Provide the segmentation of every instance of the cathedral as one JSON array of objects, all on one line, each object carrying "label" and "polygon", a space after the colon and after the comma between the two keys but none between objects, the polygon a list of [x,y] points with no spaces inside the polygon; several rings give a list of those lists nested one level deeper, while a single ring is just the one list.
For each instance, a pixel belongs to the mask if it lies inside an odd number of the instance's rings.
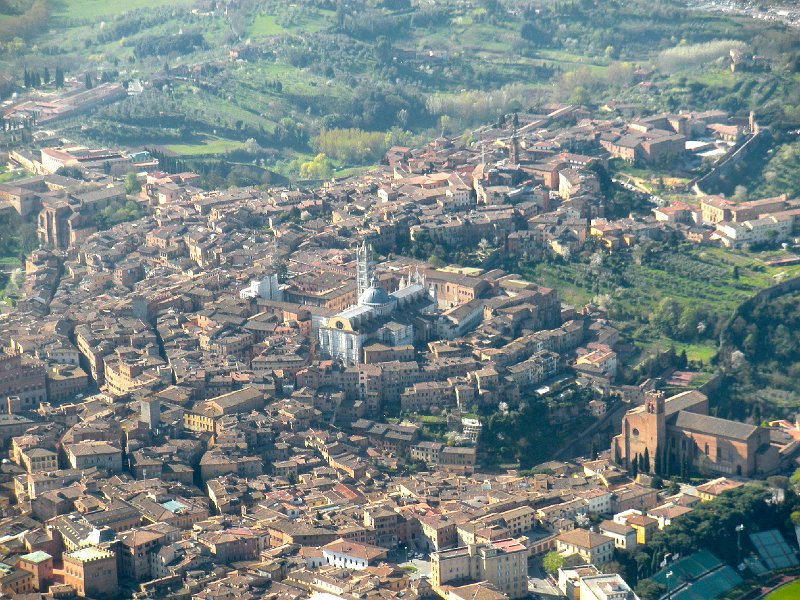
[{"label": "cathedral", "polygon": [[414,343],[414,324],[411,317],[435,310],[437,302],[435,291],[426,289],[424,276],[416,272],[403,279],[398,290],[388,293],[379,286],[372,272],[371,250],[365,243],[357,248],[356,270],[358,303],[327,319],[319,329],[319,344],[322,355],[349,367],[363,362],[363,349],[366,343],[374,341],[390,347],[409,345]]}]

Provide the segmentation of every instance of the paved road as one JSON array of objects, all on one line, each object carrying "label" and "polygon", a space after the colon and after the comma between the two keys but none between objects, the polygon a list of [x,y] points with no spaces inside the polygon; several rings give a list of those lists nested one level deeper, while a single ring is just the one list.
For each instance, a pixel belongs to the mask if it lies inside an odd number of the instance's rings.
[{"label": "paved road", "polygon": [[529,564],[528,575],[528,591],[535,594],[541,594],[547,596],[560,596],[559,590],[550,583],[545,574],[541,566],[541,559],[535,559]]}]

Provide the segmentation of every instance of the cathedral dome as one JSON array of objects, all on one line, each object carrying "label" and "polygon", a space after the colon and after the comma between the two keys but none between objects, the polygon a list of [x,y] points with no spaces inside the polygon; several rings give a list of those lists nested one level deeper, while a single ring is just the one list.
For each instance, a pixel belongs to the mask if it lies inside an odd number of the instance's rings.
[{"label": "cathedral dome", "polygon": [[376,281],[373,277],[370,287],[364,290],[359,299],[359,305],[378,306],[388,305],[392,300],[392,299],[387,292],[378,286]]}]

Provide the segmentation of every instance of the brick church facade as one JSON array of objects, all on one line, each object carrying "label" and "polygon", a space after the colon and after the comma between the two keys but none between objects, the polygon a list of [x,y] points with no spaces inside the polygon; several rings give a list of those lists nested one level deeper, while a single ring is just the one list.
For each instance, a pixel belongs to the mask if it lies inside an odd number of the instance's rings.
[{"label": "brick church facade", "polygon": [[728,475],[748,477],[773,473],[779,469],[781,460],[779,448],[771,443],[770,429],[708,416],[708,397],[697,391],[683,392],[667,399],[660,390],[646,393],[644,404],[628,411],[623,417],[621,433],[613,438],[611,450],[613,460],[628,469],[639,456],[645,457],[651,472],[659,471],[677,474],[684,463],[695,473]]}]

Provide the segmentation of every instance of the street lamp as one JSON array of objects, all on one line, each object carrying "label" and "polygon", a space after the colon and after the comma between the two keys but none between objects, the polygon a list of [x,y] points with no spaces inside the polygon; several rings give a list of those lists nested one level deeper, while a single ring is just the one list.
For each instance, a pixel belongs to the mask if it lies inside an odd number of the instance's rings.
[{"label": "street lamp", "polygon": [[673,571],[669,570],[666,574],[667,588],[667,600],[671,600],[671,579],[673,576]]},{"label": "street lamp", "polygon": [[737,569],[738,571],[741,563],[741,549],[742,551],[741,542],[741,533],[745,528],[743,524],[739,524],[741,525],[736,526],[735,530],[737,533]]}]

